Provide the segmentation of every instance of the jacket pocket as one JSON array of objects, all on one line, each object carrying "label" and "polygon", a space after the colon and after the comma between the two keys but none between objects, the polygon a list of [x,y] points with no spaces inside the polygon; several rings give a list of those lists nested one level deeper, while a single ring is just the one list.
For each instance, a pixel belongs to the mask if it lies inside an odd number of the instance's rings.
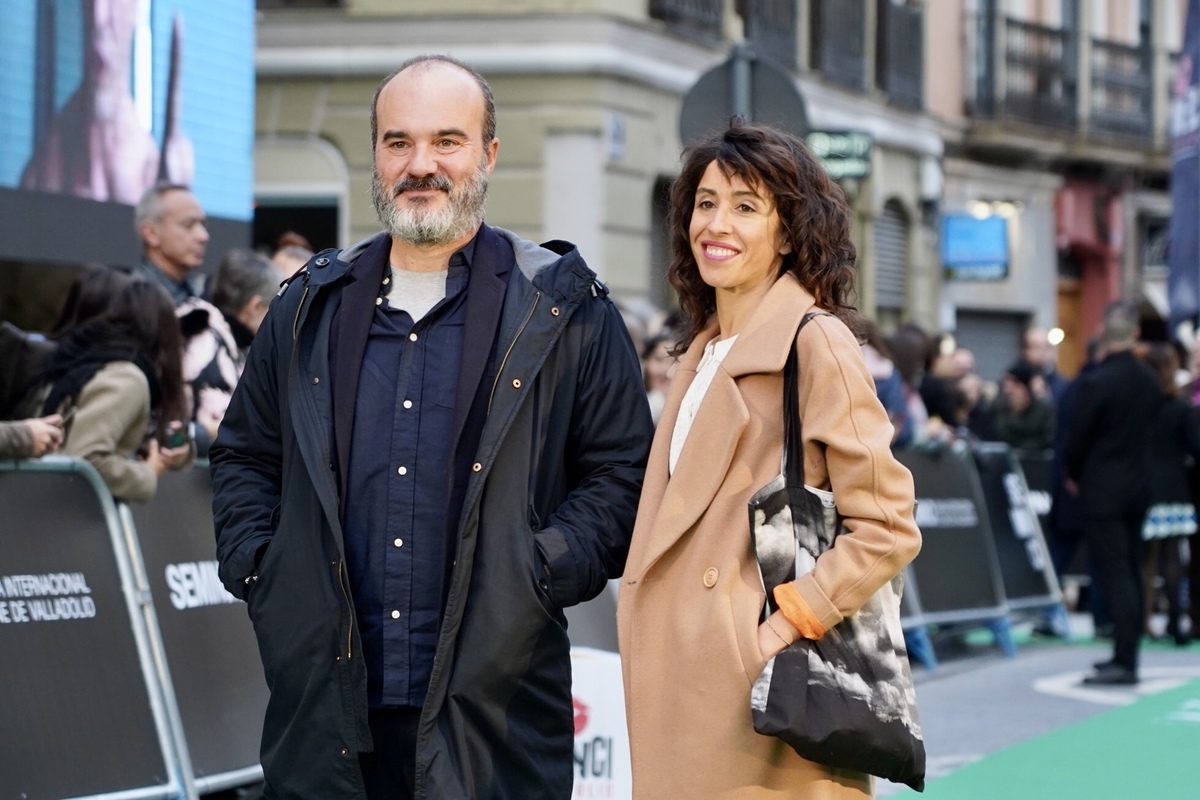
[{"label": "jacket pocket", "polygon": [[738,651],[748,685],[752,686],[766,665],[766,661],[758,644],[758,627],[762,620],[762,615],[765,604],[765,596],[760,593],[739,592],[729,595],[731,607],[732,621]]},{"label": "jacket pocket", "polygon": [[529,525],[529,572],[534,592],[543,608],[550,617],[557,619],[560,613],[560,609],[553,596],[551,585],[551,577],[547,562],[538,546],[536,539],[536,528]]}]

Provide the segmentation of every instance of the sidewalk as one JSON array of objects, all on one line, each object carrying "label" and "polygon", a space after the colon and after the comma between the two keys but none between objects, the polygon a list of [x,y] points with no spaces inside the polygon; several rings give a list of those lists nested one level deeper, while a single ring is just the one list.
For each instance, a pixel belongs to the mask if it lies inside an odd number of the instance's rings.
[{"label": "sidewalk", "polygon": [[[952,800],[1140,800],[1144,798],[1200,798],[1200,643],[1187,648],[1147,641],[1142,650],[1142,681],[1137,687],[1093,688],[1078,684],[1094,662],[1110,655],[1111,643],[1094,640],[1085,620],[1072,616],[1073,642],[1029,638],[1027,624],[1016,627],[1017,658],[1005,658],[984,631],[968,634],[963,652],[944,655],[937,671],[915,670],[918,705],[927,748],[928,770],[925,797]],[[880,780],[876,788],[878,797],[917,798],[912,790]]]}]

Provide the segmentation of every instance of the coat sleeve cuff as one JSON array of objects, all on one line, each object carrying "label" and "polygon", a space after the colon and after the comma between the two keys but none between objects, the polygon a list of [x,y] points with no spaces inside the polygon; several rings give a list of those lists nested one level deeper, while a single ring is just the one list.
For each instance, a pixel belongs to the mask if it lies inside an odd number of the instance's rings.
[{"label": "coat sleeve cuff", "polygon": [[[798,585],[800,581],[778,585],[773,592],[774,599],[785,617],[799,632],[804,638],[812,640],[820,639],[840,618],[840,613],[826,600],[823,609],[820,604],[815,607]],[[821,608],[826,613],[820,613],[814,608]],[[833,616],[838,618],[835,622]]]},{"label": "coat sleeve cuff", "polygon": [[535,543],[550,572],[550,594],[558,608],[564,608],[577,604],[579,591],[578,561],[566,536],[554,528],[548,528],[535,534]]}]

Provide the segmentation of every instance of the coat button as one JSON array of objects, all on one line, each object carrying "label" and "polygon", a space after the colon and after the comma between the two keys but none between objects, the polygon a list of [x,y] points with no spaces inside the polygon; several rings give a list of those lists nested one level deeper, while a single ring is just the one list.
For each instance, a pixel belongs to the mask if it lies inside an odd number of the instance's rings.
[{"label": "coat button", "polygon": [[512,382],[513,387],[517,389],[520,389],[522,384],[520,379],[514,379]]},{"label": "coat button", "polygon": [[347,748],[342,748],[339,753],[343,756],[347,756],[349,752]]},{"label": "coat button", "polygon": [[553,307],[551,310],[551,314],[556,317],[560,315],[560,309],[557,307]]},{"label": "coat button", "polygon": [[320,257],[315,260],[314,265],[319,268],[327,266],[331,261],[326,257]]},{"label": "coat button", "polygon": [[482,464],[479,462],[475,462],[472,466],[472,471],[477,473],[482,470]]},{"label": "coat button", "polygon": [[719,575],[717,568],[710,567],[705,571],[703,579],[704,585],[708,588],[712,588],[717,582]]}]

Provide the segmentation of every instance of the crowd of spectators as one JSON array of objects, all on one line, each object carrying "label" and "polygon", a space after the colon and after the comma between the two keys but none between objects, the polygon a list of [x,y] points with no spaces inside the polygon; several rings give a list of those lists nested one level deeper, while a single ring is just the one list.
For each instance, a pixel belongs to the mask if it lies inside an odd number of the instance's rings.
[{"label": "crowd of spectators", "polygon": [[158,480],[167,470],[187,468],[198,457],[205,457],[241,372],[250,345],[281,282],[301,270],[312,252],[308,242],[294,232],[283,235],[272,257],[245,248],[224,253],[210,279],[202,270],[209,240],[205,215],[194,195],[184,186],[159,183],[145,193],[135,208],[135,227],[142,244],[143,258],[130,273],[98,263],[82,266],[63,300],[57,320],[44,332],[22,330],[6,322],[0,325],[0,347],[6,355],[0,364],[0,458],[35,458],[55,452],[84,458],[96,469],[115,499],[144,503],[154,495]]}]

